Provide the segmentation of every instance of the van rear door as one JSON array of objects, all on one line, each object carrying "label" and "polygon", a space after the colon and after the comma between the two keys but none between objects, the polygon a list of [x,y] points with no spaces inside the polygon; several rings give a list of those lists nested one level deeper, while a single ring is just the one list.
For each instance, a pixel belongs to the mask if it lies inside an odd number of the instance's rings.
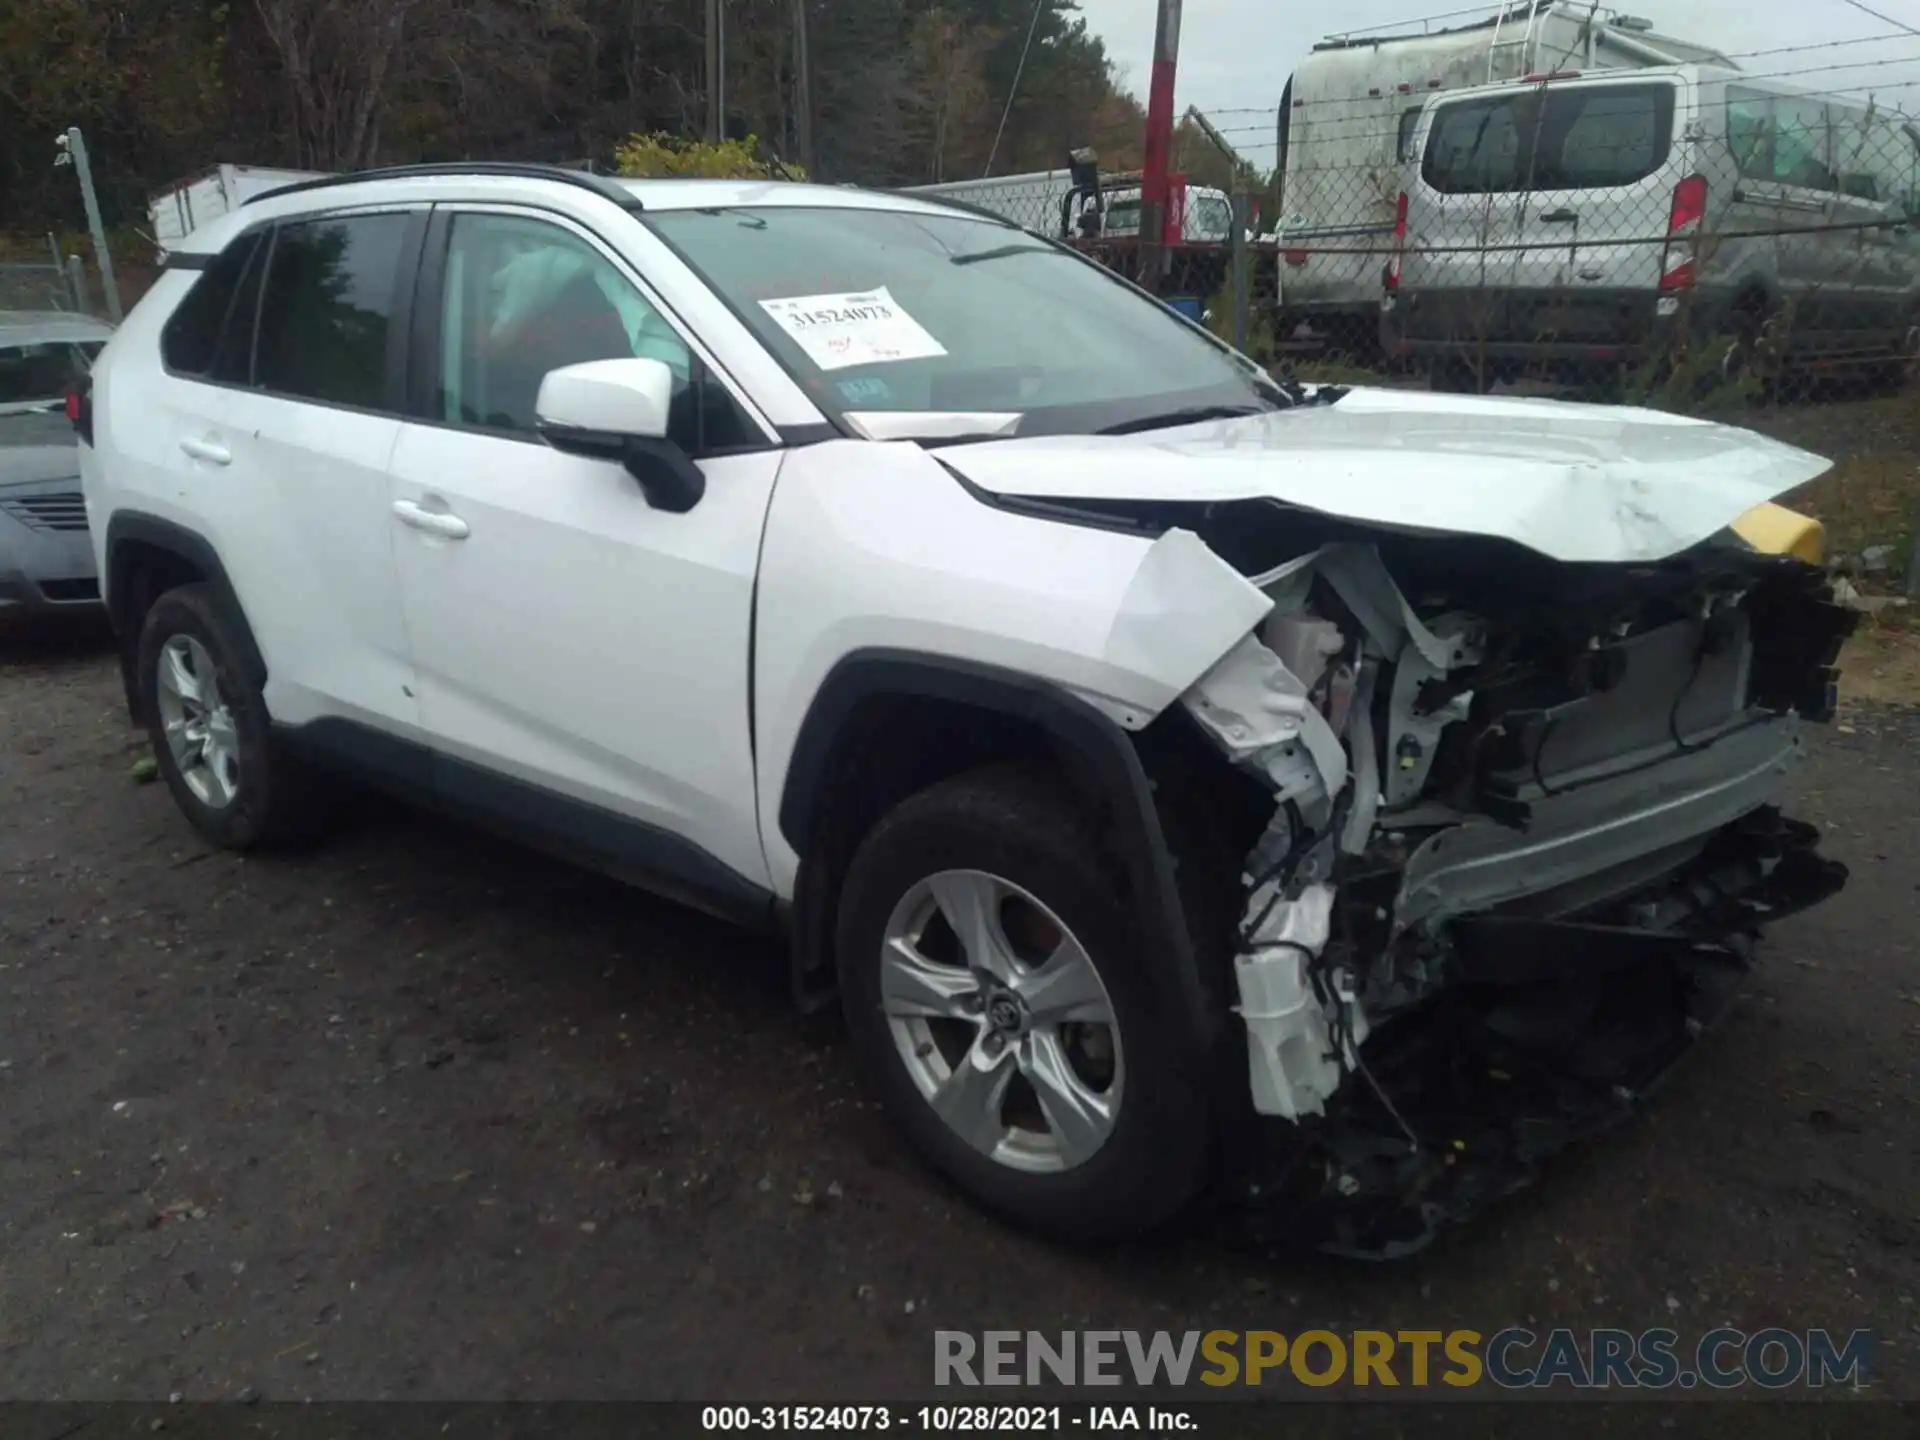
[{"label": "van rear door", "polygon": [[1469,287],[1488,291],[1478,309],[1498,313],[1500,338],[1522,341],[1617,333],[1619,291],[1656,291],[1673,188],[1686,168],[1686,145],[1677,142],[1681,90],[1675,78],[1627,75],[1616,78],[1534,84],[1438,105],[1431,121],[1420,167],[1420,203],[1409,206],[1410,260],[1403,288]]}]

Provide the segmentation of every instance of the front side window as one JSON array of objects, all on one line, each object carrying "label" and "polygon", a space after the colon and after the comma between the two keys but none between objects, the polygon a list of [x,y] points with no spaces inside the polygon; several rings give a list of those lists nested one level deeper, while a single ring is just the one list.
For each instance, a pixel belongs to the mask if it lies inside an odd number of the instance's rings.
[{"label": "front side window", "polygon": [[388,409],[389,337],[396,310],[398,281],[412,217],[394,212],[287,223],[277,229],[268,261],[258,329],[254,383],[269,391],[287,397],[365,409]]},{"label": "front side window", "polygon": [[1017,434],[1084,433],[1196,406],[1275,407],[1248,368],[1155,302],[1068,251],[1002,224],[961,214],[857,208],[772,206],[646,212],[641,218],[695,269],[826,412],[1017,413]]},{"label": "front side window", "polygon": [[529,434],[537,433],[536,403],[541,382],[550,370],[604,358],[651,358],[665,363],[675,379],[672,437],[694,453],[753,444],[758,436],[719,383],[704,376],[681,335],[597,248],[560,226],[524,217],[476,213],[455,215],[450,228],[442,298],[437,417],[445,423]]}]

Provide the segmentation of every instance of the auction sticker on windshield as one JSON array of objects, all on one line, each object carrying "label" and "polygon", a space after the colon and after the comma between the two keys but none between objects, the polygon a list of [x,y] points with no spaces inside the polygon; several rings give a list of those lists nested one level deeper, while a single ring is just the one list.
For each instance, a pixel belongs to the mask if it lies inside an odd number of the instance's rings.
[{"label": "auction sticker on windshield", "polygon": [[810,360],[824,372],[865,364],[887,363],[944,356],[949,352],[893,299],[887,286],[873,291],[761,300],[759,305],[797,342]]}]

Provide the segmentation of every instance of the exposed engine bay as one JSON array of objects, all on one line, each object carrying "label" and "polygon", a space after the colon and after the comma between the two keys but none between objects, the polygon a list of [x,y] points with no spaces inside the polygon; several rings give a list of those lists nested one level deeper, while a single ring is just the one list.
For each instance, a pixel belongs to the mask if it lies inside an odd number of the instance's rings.
[{"label": "exposed engine bay", "polygon": [[[1223,756],[1272,795],[1271,817],[1245,857],[1233,976],[1254,1109],[1312,1137],[1283,1178],[1328,1249],[1380,1257],[1420,1247],[1441,1224],[1526,1181],[1540,1155],[1619,1117],[1725,1008],[1761,924],[1818,902],[1844,885],[1845,869],[1815,854],[1815,834],[1776,809],[1785,778],[1801,756],[1800,724],[1832,716],[1835,659],[1857,616],[1834,603],[1823,570],[1795,559],[1757,553],[1730,532],[1662,561],[1566,565],[1509,544],[1350,531],[1262,571],[1237,556],[1240,575],[1273,603],[1263,619],[1181,696],[1181,706]],[[1231,559],[1236,527],[1206,527],[1208,546]]]}]

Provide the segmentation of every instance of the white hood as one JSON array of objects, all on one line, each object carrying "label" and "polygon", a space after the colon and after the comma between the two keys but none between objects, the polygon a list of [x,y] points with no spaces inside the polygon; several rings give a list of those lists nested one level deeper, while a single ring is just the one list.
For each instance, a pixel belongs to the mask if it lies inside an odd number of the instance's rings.
[{"label": "white hood", "polygon": [[1501,537],[1567,562],[1643,562],[1678,553],[1716,534],[1750,509],[1826,472],[1831,461],[1739,428],[1649,410],[1531,399],[1499,399],[1357,388],[1337,403],[1130,435],[1015,438],[941,450],[942,460],[979,487],[1006,496],[1202,502],[1271,498],[1293,506],[1388,528]]}]

